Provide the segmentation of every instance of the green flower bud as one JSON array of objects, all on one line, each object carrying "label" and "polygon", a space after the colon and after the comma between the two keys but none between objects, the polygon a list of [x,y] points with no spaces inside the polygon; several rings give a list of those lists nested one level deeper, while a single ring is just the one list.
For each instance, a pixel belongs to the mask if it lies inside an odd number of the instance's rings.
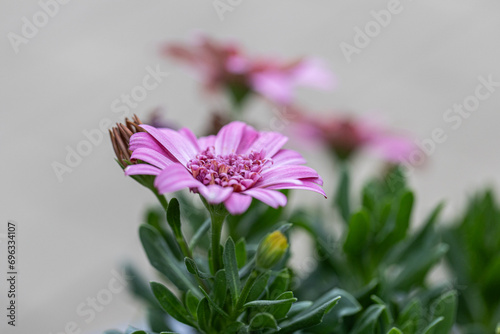
[{"label": "green flower bud", "polygon": [[288,246],[287,238],[279,231],[275,231],[275,232],[268,234],[260,244],[259,244],[256,257],[256,264],[258,268],[265,269],[269,269],[278,263],[282,258],[287,250]]}]

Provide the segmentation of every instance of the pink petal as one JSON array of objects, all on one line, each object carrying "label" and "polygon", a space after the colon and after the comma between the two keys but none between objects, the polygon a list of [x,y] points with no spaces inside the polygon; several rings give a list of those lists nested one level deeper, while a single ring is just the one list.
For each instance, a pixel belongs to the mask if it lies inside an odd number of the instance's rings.
[{"label": "pink petal", "polygon": [[165,148],[159,144],[157,140],[152,137],[149,133],[143,132],[138,132],[133,135],[130,139],[129,144],[129,149],[132,151],[136,150],[137,148],[141,148],[146,147],[157,151],[158,152],[163,153],[161,152],[166,152]]},{"label": "pink petal", "polygon": [[292,86],[290,80],[287,75],[278,71],[271,70],[255,73],[251,78],[251,82],[254,90],[273,101],[280,104],[289,104],[292,99]]},{"label": "pink petal", "polygon": [[291,75],[291,79],[294,84],[297,85],[311,86],[323,89],[330,89],[337,85],[332,75],[328,68],[320,61],[316,59],[309,59],[301,62],[294,68]]},{"label": "pink petal", "polygon": [[288,140],[288,138],[279,133],[273,132],[261,132],[260,135],[254,143],[250,147],[247,151],[248,154],[252,151],[258,152],[265,151],[265,157],[272,158],[282,147]]},{"label": "pink petal", "polygon": [[243,154],[247,153],[248,149],[253,145],[255,141],[259,136],[259,132],[257,131],[252,127],[247,125],[244,129],[237,151],[238,154]]},{"label": "pink petal", "polygon": [[184,188],[195,188],[204,187],[204,185],[193,177],[191,173],[181,164],[177,163],[177,164],[166,166],[156,178],[154,184],[155,186],[161,194],[178,191]]},{"label": "pink petal", "polygon": [[229,197],[229,198],[224,201],[224,203],[228,211],[233,215],[241,214],[245,212],[248,208],[250,205],[252,201],[252,197],[243,194],[235,193],[233,192]]},{"label": "pink petal", "polygon": [[266,189],[277,189],[275,190],[284,189],[296,189],[309,190],[314,191],[326,197],[326,193],[324,191],[320,186],[313,182],[309,181],[301,181],[301,184],[283,183],[279,183],[266,187]]},{"label": "pink petal", "polygon": [[232,122],[229,124],[224,126],[218,133],[215,140],[215,154],[226,155],[232,153],[236,153],[242,137],[244,130],[247,126],[245,123],[239,122]]},{"label": "pink petal", "polygon": [[163,154],[153,149],[145,147],[139,147],[134,150],[131,156],[132,159],[136,159],[141,160],[153,165],[162,169],[167,166],[175,163]]},{"label": "pink petal", "polygon": [[390,162],[397,163],[404,162],[416,148],[415,144],[408,139],[403,137],[393,136],[389,135],[385,135],[373,139],[368,143],[367,148],[373,151],[378,154],[384,159]]},{"label": "pink petal", "polygon": [[281,149],[272,157],[274,166],[285,165],[301,165],[306,163],[306,161],[302,156],[301,154],[295,151],[286,149]]},{"label": "pink petal", "polygon": [[181,163],[184,165],[186,165],[188,161],[195,157],[198,152],[195,146],[182,135],[176,131],[169,129],[164,128],[160,130],[148,125],[141,125],[141,127],[149,133],[153,137],[169,152]]},{"label": "pink petal", "polygon": [[287,202],[287,197],[283,193],[273,190],[258,188],[250,188],[242,193],[253,197],[274,208],[281,206],[285,206]]},{"label": "pink petal", "polygon": [[135,165],[131,165],[125,168],[125,175],[129,176],[132,175],[157,175],[162,171],[156,167],[146,164],[137,164]]},{"label": "pink petal", "polygon": [[197,138],[191,130],[187,128],[181,128],[178,132],[186,138],[193,146],[198,152],[200,151],[200,147],[199,147]]},{"label": "pink petal", "polygon": [[218,204],[224,201],[230,196],[233,191],[233,187],[222,187],[218,185],[207,185],[209,186],[199,187],[198,189],[199,193],[206,199],[208,203],[213,204]]},{"label": "pink petal", "polygon": [[262,178],[257,182],[255,186],[262,187],[267,187],[274,184],[281,183],[291,183],[299,185],[301,184],[300,179],[311,178],[320,178],[316,171],[309,167],[305,166],[280,166],[278,167],[269,169],[265,171],[261,174]]},{"label": "pink petal", "polygon": [[198,146],[200,147],[200,151],[202,151],[210,147],[214,147],[215,143],[216,136],[214,135],[209,135],[211,136],[201,137],[198,140]]}]

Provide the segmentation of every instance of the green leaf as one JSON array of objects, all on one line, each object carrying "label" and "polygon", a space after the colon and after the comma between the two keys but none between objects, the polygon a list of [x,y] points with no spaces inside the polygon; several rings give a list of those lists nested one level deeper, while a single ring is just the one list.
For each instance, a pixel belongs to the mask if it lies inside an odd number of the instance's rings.
[{"label": "green leaf", "polygon": [[224,249],[223,256],[224,267],[226,275],[226,280],[232,299],[233,306],[236,305],[239,296],[240,290],[240,285],[241,285],[239,276],[234,242],[230,236],[226,242]]},{"label": "green leaf", "polygon": [[251,320],[250,323],[250,329],[255,330],[257,330],[267,328],[277,329],[278,328],[277,323],[272,314],[267,313],[265,312],[264,312],[256,314]]},{"label": "green leaf", "polygon": [[341,167],[341,172],[338,186],[336,191],[335,198],[335,204],[336,204],[341,216],[346,223],[349,222],[351,213],[350,210],[350,196],[349,192],[350,184],[350,180],[348,166],[345,162]]},{"label": "green leaf", "polygon": [[421,334],[431,334],[433,329],[441,322],[445,319],[443,317],[439,317],[439,318],[434,319],[422,332]]},{"label": "green leaf", "polygon": [[297,301],[297,298],[287,298],[289,299],[275,300],[257,300],[249,302],[244,304],[243,308],[254,307],[266,307],[284,304],[291,303]]},{"label": "green leaf", "polygon": [[256,300],[260,297],[261,297],[267,285],[270,275],[267,271],[258,277],[250,289],[250,290],[246,299],[245,298],[245,302],[248,302]]},{"label": "green leaf", "polygon": [[410,222],[411,215],[414,201],[414,196],[412,192],[408,191],[408,192],[404,193],[400,201],[396,218],[396,224],[394,229],[391,234],[391,241],[393,244],[405,238]]},{"label": "green leaf", "polygon": [[445,293],[436,300],[431,307],[431,318],[438,318],[443,317],[443,321],[441,321],[434,327],[429,332],[429,334],[434,334],[449,333],[455,322],[455,318],[457,310],[457,295],[456,291],[450,291]]},{"label": "green leaf", "polygon": [[293,303],[291,308],[288,313],[288,317],[291,318],[292,318],[296,315],[310,308],[313,304],[313,302],[311,301],[302,301],[294,303]]},{"label": "green leaf", "polygon": [[151,265],[163,274],[178,288],[183,291],[186,291],[190,289],[200,298],[201,296],[193,282],[181,264],[172,257],[163,239],[155,229],[147,225],[141,225],[139,232],[141,241]]},{"label": "green leaf", "polygon": [[197,309],[200,301],[199,300],[193,293],[192,290],[188,290],[188,291],[184,296],[184,300],[185,300],[184,304],[186,305],[187,309],[190,313],[191,315],[196,316],[197,312]]},{"label": "green leaf", "polygon": [[211,299],[208,293],[200,286],[199,288],[210,304],[214,310],[224,317],[225,318],[229,318],[229,315],[212,300],[214,299]]},{"label": "green leaf", "polygon": [[228,325],[225,329],[224,333],[231,334],[244,334],[248,333],[248,329],[246,328],[244,323],[237,321]]},{"label": "green leaf", "polygon": [[[279,320],[280,319],[285,318],[294,302],[289,302],[287,303],[271,306],[268,311],[270,313],[274,316],[274,318]],[[292,291],[288,291],[281,294],[281,295],[276,298],[276,300],[289,300],[293,299],[293,295],[294,296]]]},{"label": "green leaf", "polygon": [[403,334],[403,332],[399,329],[395,327],[394,327],[390,329],[387,334]]},{"label": "green leaf", "polygon": [[246,264],[247,258],[246,243],[244,238],[240,238],[242,239],[239,239],[235,246],[236,250],[236,256],[238,267],[239,268],[241,268]]},{"label": "green leaf", "polygon": [[207,298],[203,298],[198,305],[196,312],[197,316],[197,321],[200,328],[206,332],[209,332],[211,319],[212,317],[208,299]]},{"label": "green leaf", "polygon": [[221,269],[216,273],[214,281],[213,294],[215,303],[222,306],[224,304],[226,297],[227,293],[226,274],[224,269]]},{"label": "green leaf", "polygon": [[344,243],[343,250],[349,255],[355,257],[360,255],[366,247],[366,243],[368,236],[370,232],[369,219],[369,215],[365,210],[361,210],[351,216],[349,223],[349,227],[347,237]]},{"label": "green leaf", "polygon": [[379,316],[380,316],[386,307],[383,305],[372,305],[367,308],[360,318],[357,320],[351,333],[354,334],[370,334],[374,333],[376,324],[377,324]]},{"label": "green leaf", "polygon": [[307,309],[301,312],[294,317],[291,321],[287,321],[281,324],[281,328],[277,333],[293,333],[298,330],[311,327],[321,323],[324,316],[327,313],[337,304],[341,297],[339,296],[325,302],[322,300],[317,301]]},{"label": "green leaf", "polygon": [[270,285],[269,287],[270,297],[272,299],[274,299],[289,289],[291,276],[290,278],[290,272],[288,268],[283,268],[278,274]]},{"label": "green leaf", "polygon": [[193,320],[192,318],[180,301],[177,298],[169,289],[160,283],[155,282],[151,282],[151,286],[153,293],[157,299],[161,307],[171,316],[178,321],[183,323],[194,327]]},{"label": "green leaf", "polygon": [[212,276],[203,272],[199,270],[194,260],[190,258],[186,257],[185,257],[184,261],[188,272],[202,279],[208,279],[212,278]]},{"label": "green leaf", "polygon": [[167,211],[167,221],[168,223],[171,227],[175,235],[180,235],[181,233],[181,227],[180,212],[179,203],[177,199],[176,198],[172,198],[169,203]]}]

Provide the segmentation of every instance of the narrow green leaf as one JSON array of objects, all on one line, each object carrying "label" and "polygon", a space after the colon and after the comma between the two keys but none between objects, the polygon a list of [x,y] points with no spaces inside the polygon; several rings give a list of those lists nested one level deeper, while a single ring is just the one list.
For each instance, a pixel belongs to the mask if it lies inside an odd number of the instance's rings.
[{"label": "narrow green leaf", "polygon": [[265,307],[278,305],[283,304],[292,303],[298,300],[296,299],[298,298],[287,298],[289,299],[275,300],[257,300],[249,302],[244,304],[243,308],[254,307]]},{"label": "narrow green leaf", "polygon": [[153,293],[157,299],[161,307],[171,316],[178,321],[188,325],[193,326],[193,320],[185,308],[182,304],[172,292],[166,287],[160,283],[155,282],[151,282],[151,286]]},{"label": "narrow green leaf", "polygon": [[428,332],[431,334],[449,333],[455,322],[455,318],[457,310],[457,295],[456,291],[450,291],[445,293],[436,300],[431,307],[431,317],[436,318],[443,317],[443,321],[440,322]]},{"label": "narrow green leaf", "polygon": [[239,268],[241,268],[246,264],[247,258],[246,243],[244,238],[240,238],[242,239],[239,239],[235,246],[236,250],[236,256],[238,267]]},{"label": "narrow green leaf", "polygon": [[341,297],[337,297],[325,302],[319,303],[317,300],[312,306],[298,314],[290,321],[285,322],[281,324],[281,328],[277,333],[293,333],[301,329],[308,328],[316,325],[320,323],[326,313],[327,313],[337,304]]},{"label": "narrow green leaf", "polygon": [[291,276],[290,278],[290,273],[288,268],[283,268],[278,274],[270,285],[269,289],[270,293],[270,298],[273,299],[277,298],[280,295],[289,289],[290,282]]},{"label": "narrow green leaf", "polygon": [[167,211],[167,221],[168,223],[171,227],[175,235],[178,235],[181,231],[181,225],[180,212],[179,203],[177,199],[176,198],[172,198],[169,203],[169,205]]},{"label": "narrow green leaf", "polygon": [[203,298],[198,305],[196,312],[197,314],[197,319],[198,325],[202,330],[206,332],[210,332],[210,326],[211,319],[212,317],[208,299],[207,298]]},{"label": "narrow green leaf", "polygon": [[441,317],[434,319],[422,332],[422,334],[431,334],[433,329],[441,322],[445,319],[442,317]]},{"label": "narrow green leaf", "polygon": [[141,225],[139,232],[141,241],[151,265],[163,274],[178,288],[183,291],[186,291],[190,289],[199,297],[201,296],[188,273],[179,262],[172,257],[163,239],[155,229],[147,225]]},{"label": "narrow green leaf", "polygon": [[223,256],[224,267],[226,275],[226,280],[232,299],[233,306],[236,305],[239,296],[240,290],[240,285],[241,285],[239,276],[234,242],[230,236],[226,242],[224,249]]},{"label": "narrow green leaf", "polygon": [[226,276],[225,271],[223,268],[216,273],[214,281],[213,294],[215,303],[222,306],[224,303],[226,298],[227,292]]},{"label": "narrow green leaf", "polygon": [[293,318],[296,315],[303,312],[308,309],[313,305],[313,302],[311,301],[301,301],[299,302],[293,303],[287,315],[289,318]]},{"label": "narrow green leaf", "polygon": [[[275,319],[279,320],[285,318],[287,315],[290,309],[293,304],[293,302],[287,302],[289,303],[280,304],[272,306],[267,311],[273,315]],[[289,300],[293,299],[293,295],[294,296],[292,291],[288,291],[281,294],[281,295],[276,298],[276,300]]]},{"label": "narrow green leaf", "polygon": [[267,313],[265,312],[264,312],[256,314],[251,320],[250,323],[250,329],[255,330],[257,330],[267,328],[277,329],[278,328],[277,323],[272,314]]},{"label": "narrow green leaf", "polygon": [[356,322],[352,331],[350,332],[353,334],[371,334],[375,332],[375,327],[378,321],[378,319],[386,307],[383,305],[370,305]]},{"label": "narrow green leaf", "polygon": [[403,334],[403,332],[399,329],[395,327],[394,327],[390,329],[387,334]]},{"label": "narrow green leaf", "polygon": [[349,224],[348,234],[343,246],[345,252],[349,255],[354,257],[358,256],[362,253],[365,248],[366,241],[368,237],[370,231],[369,222],[369,214],[364,210],[362,210],[352,215]]},{"label": "narrow green leaf", "polygon": [[200,301],[199,300],[193,293],[192,290],[188,290],[188,291],[184,296],[184,300],[185,300],[184,304],[186,305],[187,309],[190,313],[192,316],[196,317],[197,311],[198,306]]},{"label": "narrow green leaf", "polygon": [[256,300],[260,297],[261,297],[266,287],[270,276],[270,272],[265,272],[260,275],[256,280],[252,286],[245,301],[246,302],[248,302]]},{"label": "narrow green leaf", "polygon": [[193,259],[186,257],[185,257],[184,261],[188,272],[202,279],[208,279],[212,278],[212,276],[201,271],[198,268],[195,261]]},{"label": "narrow green leaf", "polygon": [[208,293],[200,286],[201,287],[199,287],[202,293],[206,298],[214,310],[224,317],[225,318],[229,318],[229,315],[212,300],[214,299],[211,299]]}]

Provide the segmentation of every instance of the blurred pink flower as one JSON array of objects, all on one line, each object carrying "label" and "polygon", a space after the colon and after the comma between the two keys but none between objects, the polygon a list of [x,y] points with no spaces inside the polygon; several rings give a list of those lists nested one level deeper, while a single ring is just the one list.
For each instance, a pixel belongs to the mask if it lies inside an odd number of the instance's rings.
[{"label": "blurred pink flower", "polygon": [[337,157],[342,160],[348,159],[358,151],[365,150],[372,152],[378,155],[387,162],[394,163],[400,163],[408,159],[412,151],[416,149],[416,145],[407,137],[392,133],[374,122],[366,119],[355,119],[344,116],[320,116],[312,117],[303,113],[295,112],[294,122],[296,122],[295,131],[300,137],[322,143],[334,152]]},{"label": "blurred pink flower", "polygon": [[193,45],[177,44],[170,44],[165,49],[165,54],[185,63],[193,68],[200,78],[204,85],[206,90],[211,91],[220,88],[228,88],[233,91],[237,89],[238,93],[246,95],[249,90],[261,95],[278,104],[285,105],[292,103],[293,89],[298,86],[306,86],[324,89],[332,89],[335,83],[332,75],[323,62],[316,59],[305,58],[290,62],[285,62],[269,58],[252,58],[244,54],[237,45],[229,43],[219,43],[207,37],[201,37]]},{"label": "blurred pink flower", "polygon": [[322,186],[322,180],[314,169],[301,165],[306,162],[299,153],[282,148],[288,138],[276,132],[259,132],[242,122],[232,122],[221,129],[218,134],[197,139],[191,131],[185,128],[175,131],[171,129],[159,129],[146,125],[140,125],[146,132],[137,133],[130,140],[131,159],[146,162],[129,166],[125,170],[126,175],[155,175],[155,186],[161,194],[177,191],[186,188],[201,195],[211,204],[223,203],[231,214],[238,214],[246,212],[253,197],[275,208],[286,205],[287,197],[277,189],[303,189],[315,191],[325,196]]}]

